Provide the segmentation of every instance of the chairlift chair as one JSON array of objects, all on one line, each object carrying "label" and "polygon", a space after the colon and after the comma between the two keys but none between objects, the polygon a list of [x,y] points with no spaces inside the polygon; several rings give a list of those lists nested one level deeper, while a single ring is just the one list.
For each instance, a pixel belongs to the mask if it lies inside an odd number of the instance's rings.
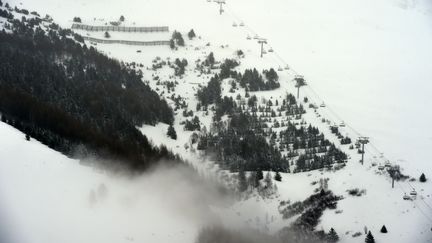
[{"label": "chairlift chair", "polygon": [[255,33],[254,39],[259,39],[259,36],[256,34]]},{"label": "chairlift chair", "polygon": [[[283,68],[279,66],[278,71],[283,71]],[[270,53],[270,50],[269,51]]]},{"label": "chairlift chair", "polygon": [[341,127],[345,127],[345,123],[342,121],[339,126]]},{"label": "chairlift chair", "polygon": [[289,66],[287,64],[284,69],[287,70],[289,70]]},{"label": "chairlift chair", "polygon": [[383,165],[379,165],[378,168],[380,170],[384,170],[384,166]]},{"label": "chairlift chair", "polygon": [[253,39],[251,37],[251,36],[248,35],[246,39],[249,40]]},{"label": "chairlift chair", "polygon": [[236,22],[233,22],[232,26],[235,27],[237,27],[238,26]]},{"label": "chairlift chair", "polygon": [[411,197],[405,194],[404,193],[403,199],[406,200],[410,200],[411,198]]},{"label": "chairlift chair", "polygon": [[274,51],[271,46],[268,51],[269,52],[274,52]]},{"label": "chairlift chair", "polygon": [[417,196],[417,193],[414,188],[410,193],[411,196]]},{"label": "chairlift chair", "polygon": [[323,108],[326,107],[325,103],[324,102],[319,106]]},{"label": "chairlift chair", "polygon": [[245,26],[244,22],[241,22],[240,25],[241,27]]}]

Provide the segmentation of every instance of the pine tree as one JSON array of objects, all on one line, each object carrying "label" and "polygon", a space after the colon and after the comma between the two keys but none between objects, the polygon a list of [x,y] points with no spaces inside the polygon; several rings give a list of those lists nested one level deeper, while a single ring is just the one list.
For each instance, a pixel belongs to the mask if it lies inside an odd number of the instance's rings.
[{"label": "pine tree", "polygon": [[192,39],[196,37],[196,35],[193,29],[191,29],[188,34],[189,39]]},{"label": "pine tree", "polygon": [[30,141],[30,137],[27,133],[25,136],[25,139],[28,141]]},{"label": "pine tree", "polygon": [[256,172],[257,176],[256,176],[258,181],[263,179],[264,177],[262,170],[259,170]]},{"label": "pine tree", "polygon": [[125,18],[122,14],[120,17],[120,21],[123,22],[125,21]]},{"label": "pine tree", "polygon": [[281,180],[282,182],[282,178],[279,172],[276,172],[275,176],[274,177],[275,180],[280,182]]},{"label": "pine tree", "polygon": [[423,183],[427,181],[427,179],[424,173],[422,173],[419,179],[419,181]]},{"label": "pine tree", "polygon": [[211,66],[213,66],[215,62],[215,60],[213,52],[211,52],[207,58],[208,64]]},{"label": "pine tree", "polygon": [[106,39],[107,38],[110,38],[111,37],[109,33],[107,32],[106,31],[104,35]]},{"label": "pine tree", "polygon": [[180,36],[177,41],[177,44],[180,46],[184,46],[184,41],[183,36],[180,35]]},{"label": "pine tree", "polygon": [[171,138],[175,140],[177,139],[177,135],[175,130],[173,126],[171,124],[168,128],[168,130],[167,135]]},{"label": "pine tree", "polygon": [[328,242],[332,243],[337,242],[339,241],[339,237],[336,232],[332,227],[326,237],[327,238],[327,242]]},{"label": "pine tree", "polygon": [[369,231],[365,239],[365,243],[375,243],[375,240],[371,232],[372,231]]},{"label": "pine tree", "polygon": [[380,232],[383,233],[388,233],[388,232],[385,225],[383,225]]},{"label": "pine tree", "polygon": [[175,43],[173,39],[171,39],[170,42],[170,47],[171,49],[175,49]]},{"label": "pine tree", "polygon": [[264,178],[262,170],[258,170],[257,172],[256,170],[255,176],[254,187],[258,188],[260,185],[260,180],[262,180]]}]

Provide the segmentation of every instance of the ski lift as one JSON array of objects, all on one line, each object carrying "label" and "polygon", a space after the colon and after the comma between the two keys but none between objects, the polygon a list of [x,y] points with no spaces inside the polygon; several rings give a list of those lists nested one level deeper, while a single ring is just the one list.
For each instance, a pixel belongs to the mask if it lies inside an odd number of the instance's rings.
[{"label": "ski lift", "polygon": [[405,194],[404,193],[403,199],[406,200],[410,200],[411,199],[410,196],[409,196]]},{"label": "ski lift", "polygon": [[325,103],[324,102],[319,106],[323,108],[326,107]]},{"label": "ski lift", "polygon": [[248,35],[246,39],[249,40],[253,39],[251,37],[251,36]]},{"label": "ski lift", "polygon": [[339,126],[341,127],[345,127],[345,123],[342,121]]},{"label": "ski lift", "polygon": [[238,26],[236,22],[233,22],[232,26],[235,27],[237,27]]},{"label": "ski lift", "polygon": [[287,64],[284,69],[287,70],[289,70],[289,66]]},{"label": "ski lift", "polygon": [[241,22],[240,25],[241,27],[245,26],[244,22]]},{"label": "ski lift", "polygon": [[274,52],[274,51],[271,46],[268,51],[269,52]]},{"label": "ski lift", "polygon": [[[278,71],[283,71],[283,68],[279,66]],[[269,51],[270,53],[270,50]]]},{"label": "ski lift", "polygon": [[410,193],[411,196],[417,196],[417,193],[414,188]]}]

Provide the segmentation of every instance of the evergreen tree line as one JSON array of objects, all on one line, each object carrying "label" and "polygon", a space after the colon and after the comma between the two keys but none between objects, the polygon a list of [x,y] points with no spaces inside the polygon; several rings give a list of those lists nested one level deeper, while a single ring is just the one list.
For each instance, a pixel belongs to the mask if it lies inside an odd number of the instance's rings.
[{"label": "evergreen tree line", "polygon": [[247,89],[249,91],[256,91],[271,90],[276,89],[280,87],[280,85],[278,81],[279,78],[277,74],[273,68],[269,70],[264,70],[264,74],[267,80],[265,81],[261,74],[255,68],[253,69],[246,69],[243,75],[238,75],[237,79],[242,87]]},{"label": "evergreen tree line", "polygon": [[72,155],[81,144],[97,156],[119,160],[125,160],[132,168],[143,169],[161,158],[174,158],[165,148],[154,148],[145,137],[135,127],[144,124],[154,124],[158,122],[173,123],[173,114],[171,108],[158,95],[142,82],[142,74],[127,68],[121,63],[98,52],[92,47],[88,48],[74,41],[71,32],[60,29],[45,31],[38,27],[33,28],[34,22],[23,19],[22,21],[15,20],[11,21],[13,33],[0,32],[0,108],[3,120],[14,126],[51,147],[68,155]]},{"label": "evergreen tree line", "polygon": [[289,172],[289,166],[288,161],[282,157],[278,149],[271,146],[267,141],[260,123],[256,118],[246,113],[232,114],[232,116],[227,127],[220,125],[213,126],[218,130],[213,134],[208,134],[201,137],[198,145],[198,149],[205,150],[210,153],[216,152],[217,161],[222,168],[237,171],[241,170],[246,171],[258,171],[262,170],[271,171],[278,171]]},{"label": "evergreen tree line", "polygon": [[335,195],[330,191],[321,190],[317,193],[312,195],[302,202],[295,202],[286,206],[282,204],[280,205],[285,207],[280,210],[284,218],[290,218],[296,215],[300,215],[293,223],[291,226],[286,227],[281,230],[280,235],[287,242],[337,242],[340,238],[332,227],[328,233],[321,230],[317,231],[315,230],[325,209],[335,209],[337,206],[337,202],[343,198]]}]

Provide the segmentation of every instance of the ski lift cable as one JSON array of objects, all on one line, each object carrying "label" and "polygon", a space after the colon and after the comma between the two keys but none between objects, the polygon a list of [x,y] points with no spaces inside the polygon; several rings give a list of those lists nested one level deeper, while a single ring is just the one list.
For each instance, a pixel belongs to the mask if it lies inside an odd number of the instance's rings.
[{"label": "ski lift cable", "polygon": [[233,12],[230,8],[226,7],[226,10],[229,14],[233,18],[237,21],[244,24],[243,25],[242,27],[244,27],[250,32],[255,35],[258,34],[255,31],[246,24],[244,22],[239,16],[238,18],[238,15]]},{"label": "ski lift cable", "polygon": [[[421,209],[415,201],[411,201],[414,203],[416,209],[418,209],[429,222],[432,223],[432,219]],[[396,180],[396,184],[399,188],[404,194],[408,194],[407,193],[400,183],[400,182]]]},{"label": "ski lift cable", "polygon": [[[332,108],[327,105],[326,107],[330,113],[332,113],[335,118],[341,122],[344,121]],[[236,14],[227,6],[226,8],[229,13],[232,17],[238,21],[239,21],[243,22],[241,18]],[[312,87],[309,83],[307,87],[319,101],[324,101]],[[279,60],[283,65],[287,65],[287,62],[279,55],[277,51],[272,52]],[[355,128],[348,124],[348,123],[344,122],[346,127],[347,127],[353,131],[356,135],[361,136],[362,136],[360,132],[358,132]],[[380,155],[382,155],[382,152],[373,144],[375,143],[370,142],[369,145]],[[255,35],[257,35],[257,32],[248,25],[244,24],[244,27],[254,34]],[[290,66],[290,71],[296,75],[298,75],[297,71],[291,67]],[[387,158],[383,156],[384,157],[379,159],[389,160]],[[369,153],[374,154],[370,150]]]},{"label": "ski lift cable", "polygon": [[[412,201],[415,206],[416,210],[417,208],[429,222],[432,223],[432,219],[424,212],[415,201]],[[397,183],[395,184],[398,185],[401,190],[406,194],[406,192],[403,188],[401,184],[396,180]]]},{"label": "ski lift cable", "polygon": [[[413,201],[413,202],[418,210],[432,223],[432,221],[430,217],[423,211],[415,201]],[[403,187],[399,181],[396,181],[399,188],[404,194],[407,194],[407,192]],[[366,151],[371,154],[376,156],[377,155],[381,155],[381,153],[375,153],[367,148],[365,148]],[[426,206],[427,207],[432,210],[432,208],[424,199],[420,198],[420,199]],[[407,180],[407,183],[411,189],[415,189],[414,188]],[[379,159],[383,159],[384,161],[388,161],[388,159],[384,157]]]},{"label": "ski lift cable", "polygon": [[419,199],[432,211],[432,207],[422,198]]},{"label": "ski lift cable", "polygon": [[[431,210],[432,210],[432,207],[422,198],[419,199],[422,200],[425,205]],[[409,181],[407,181],[407,183],[415,192],[415,189]]]},{"label": "ski lift cable", "polygon": [[[432,219],[419,207],[415,201],[413,201],[416,207],[430,223],[432,223]],[[339,121],[343,121],[343,120],[334,110],[327,106],[327,108]],[[274,52],[275,56],[285,65],[287,65],[287,64],[281,56],[275,51]],[[226,8],[234,18],[241,21],[241,20],[229,7]],[[374,150],[378,153],[378,155],[383,155],[380,151],[373,143],[369,143]],[[318,99],[323,101],[318,94],[314,91],[310,85],[308,85],[309,91],[310,89]],[[245,24],[243,26],[255,35],[257,35],[257,31],[256,33],[252,28]],[[348,124],[345,125],[349,128],[355,133],[360,136],[362,135],[358,132],[358,131]],[[406,194],[406,193],[401,184],[397,181],[396,182],[400,189]],[[296,75],[298,75],[298,71],[297,73],[293,68],[290,68],[291,73],[292,72]],[[431,207],[422,199],[421,199],[426,206],[431,209]],[[373,155],[376,154],[371,151],[367,151]],[[387,160],[387,158],[383,156],[384,157],[379,159],[383,159]],[[410,187],[412,187],[409,183]]]},{"label": "ski lift cable", "polygon": [[[326,105],[326,109],[334,116],[339,123],[344,122],[346,127],[347,127],[353,131],[357,136],[361,137],[363,135],[355,129],[348,123],[346,123],[342,117],[335,112],[330,106]],[[307,89],[309,89],[318,99],[319,100],[323,102],[324,101],[312,87],[309,83],[306,88]]]}]

